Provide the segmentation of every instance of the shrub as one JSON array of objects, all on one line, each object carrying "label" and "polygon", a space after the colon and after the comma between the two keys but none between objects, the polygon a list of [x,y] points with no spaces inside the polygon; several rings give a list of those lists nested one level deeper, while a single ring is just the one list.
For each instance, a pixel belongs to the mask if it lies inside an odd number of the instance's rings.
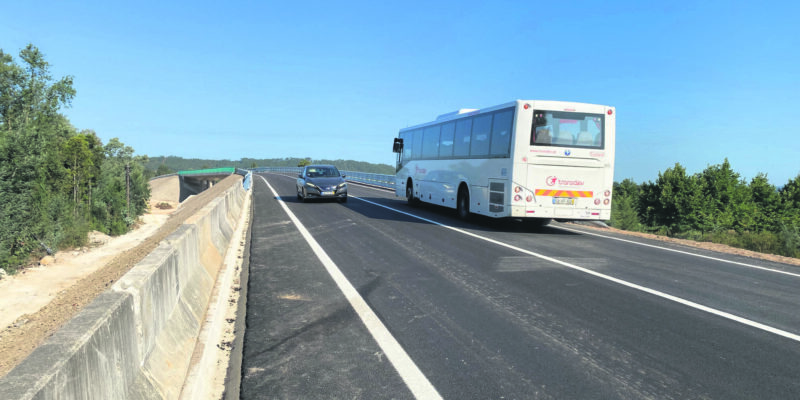
[{"label": "shrub", "polygon": [[800,227],[793,225],[783,225],[779,234],[780,250],[783,255],[791,257],[800,258]]}]

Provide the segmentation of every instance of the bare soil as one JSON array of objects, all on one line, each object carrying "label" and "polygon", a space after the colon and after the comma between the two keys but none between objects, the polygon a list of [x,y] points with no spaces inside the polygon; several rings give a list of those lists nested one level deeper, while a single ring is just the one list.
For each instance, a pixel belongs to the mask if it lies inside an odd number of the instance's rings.
[{"label": "bare soil", "polygon": [[[232,175],[200,194],[187,199],[184,203],[178,203],[178,189],[177,176],[151,182],[151,211],[140,219],[138,228],[123,236],[112,238],[94,232],[89,248],[61,251],[55,255],[55,262],[46,266],[25,269],[10,277],[0,280],[0,358],[0,377],[4,376],[71,318],[157,247],[161,240],[173,232],[188,218],[193,215],[232,185],[241,183],[242,176]],[[168,203],[174,207],[165,209],[153,207],[159,203]]]}]

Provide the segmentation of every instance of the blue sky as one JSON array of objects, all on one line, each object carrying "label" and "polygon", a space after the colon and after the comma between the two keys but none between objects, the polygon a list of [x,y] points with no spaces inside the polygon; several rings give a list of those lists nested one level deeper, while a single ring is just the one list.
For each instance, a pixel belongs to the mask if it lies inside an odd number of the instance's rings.
[{"label": "blue sky", "polygon": [[70,109],[63,110],[78,129],[94,129],[105,143],[115,136],[141,154],[221,159],[293,157],[338,158],[395,164],[390,142],[400,128],[432,120],[438,115],[461,108],[482,108],[517,99],[563,100],[612,105],[617,109],[617,151],[615,180],[655,181],[659,172],[679,162],[692,174],[728,158],[735,170],[748,180],[762,171],[779,187],[800,173],[800,5],[796,2],[571,2],[314,2],[51,2],[7,2],[0,13],[0,48],[15,56],[28,42],[38,46],[51,64],[54,78],[72,74],[77,95]]}]

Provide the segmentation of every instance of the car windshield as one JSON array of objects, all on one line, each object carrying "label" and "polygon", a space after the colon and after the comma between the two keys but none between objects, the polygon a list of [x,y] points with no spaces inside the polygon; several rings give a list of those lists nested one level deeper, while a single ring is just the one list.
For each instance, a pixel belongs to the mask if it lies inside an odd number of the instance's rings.
[{"label": "car windshield", "polygon": [[340,176],[339,172],[336,168],[332,167],[309,167],[306,172],[306,176],[311,178],[318,177],[338,177]]}]

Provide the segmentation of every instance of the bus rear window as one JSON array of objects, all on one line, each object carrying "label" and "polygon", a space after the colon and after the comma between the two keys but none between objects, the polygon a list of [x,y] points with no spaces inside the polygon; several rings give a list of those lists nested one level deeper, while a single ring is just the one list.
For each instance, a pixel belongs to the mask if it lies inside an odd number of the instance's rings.
[{"label": "bus rear window", "polygon": [[548,146],[590,148],[600,149],[604,148],[604,115],[568,112],[535,110],[530,139],[530,146]]}]

